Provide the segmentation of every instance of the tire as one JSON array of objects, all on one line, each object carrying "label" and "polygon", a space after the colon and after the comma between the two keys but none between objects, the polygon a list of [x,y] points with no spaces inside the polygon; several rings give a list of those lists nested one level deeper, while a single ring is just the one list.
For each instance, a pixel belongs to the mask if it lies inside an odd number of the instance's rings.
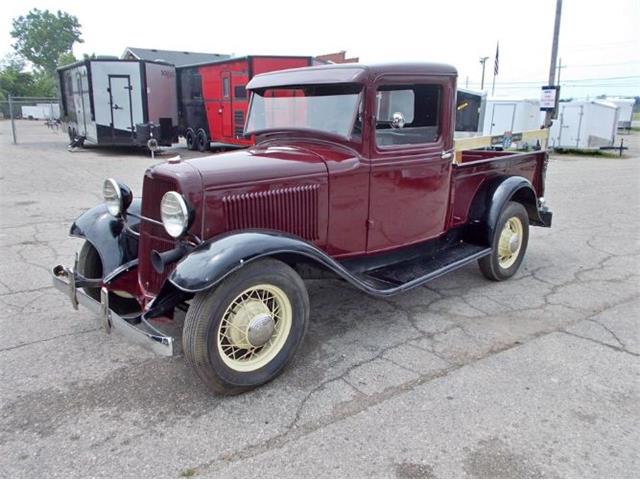
[{"label": "tire", "polygon": [[[101,260],[98,252],[95,248],[89,241],[85,241],[78,255],[78,273],[87,278],[102,278],[103,274]],[[117,313],[122,315],[129,314],[140,311],[140,306],[136,300],[132,298],[126,298],[109,292],[109,307]],[[93,288],[83,287],[84,292],[96,301],[100,302],[100,288]]]},{"label": "tire", "polygon": [[528,245],[529,231],[529,221],[527,211],[522,204],[510,201],[504,207],[498,219],[492,242],[492,250],[491,255],[481,258],[478,262],[482,274],[487,278],[494,281],[502,281],[510,278],[517,272],[523,260]]},{"label": "tire", "polygon": [[196,148],[196,135],[192,129],[188,128],[185,133],[185,137],[187,149],[192,151],[197,149]]},{"label": "tire", "polygon": [[[211,390],[218,394],[233,395],[257,387],[277,377],[293,357],[307,330],[310,310],[307,290],[301,278],[291,267],[275,259],[266,259],[251,263],[230,276],[214,289],[199,293],[193,298],[185,319],[182,342],[186,360],[196,371],[198,375]],[[268,327],[261,331],[256,327],[253,339],[250,326],[260,324],[266,318],[262,323]],[[268,317],[276,322],[269,322]]]},{"label": "tire", "polygon": [[210,143],[207,134],[203,129],[199,129],[197,133],[196,143],[197,145],[197,149],[201,152],[209,151],[210,149]]}]

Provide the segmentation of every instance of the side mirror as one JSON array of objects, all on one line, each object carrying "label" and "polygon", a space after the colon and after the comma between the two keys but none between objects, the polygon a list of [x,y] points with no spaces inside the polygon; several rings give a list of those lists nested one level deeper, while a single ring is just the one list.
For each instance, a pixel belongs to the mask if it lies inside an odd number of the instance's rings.
[{"label": "side mirror", "polygon": [[394,112],[392,116],[391,123],[391,127],[395,129],[399,129],[403,128],[405,124],[405,120],[404,115],[400,112]]}]

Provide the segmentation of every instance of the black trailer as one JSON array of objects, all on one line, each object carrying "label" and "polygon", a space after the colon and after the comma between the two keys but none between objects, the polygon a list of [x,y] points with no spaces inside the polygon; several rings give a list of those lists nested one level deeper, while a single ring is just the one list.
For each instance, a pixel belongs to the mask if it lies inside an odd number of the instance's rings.
[{"label": "black trailer", "polygon": [[107,59],[92,59],[74,63],[58,69],[61,97],[61,119],[67,130],[72,143],[81,145],[85,142],[98,145],[145,146],[152,137],[160,145],[168,146],[178,141],[178,122],[175,66],[164,62],[153,61]]}]

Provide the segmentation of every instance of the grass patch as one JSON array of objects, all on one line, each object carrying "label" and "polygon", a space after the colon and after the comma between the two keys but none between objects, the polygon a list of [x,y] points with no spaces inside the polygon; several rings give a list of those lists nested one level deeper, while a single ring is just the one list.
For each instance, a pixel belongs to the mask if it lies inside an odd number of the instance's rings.
[{"label": "grass patch", "polygon": [[633,119],[635,121],[640,121],[640,111],[636,112],[633,112],[632,120]]},{"label": "grass patch", "polygon": [[620,157],[619,152],[612,151],[594,150],[587,150],[564,148],[559,148],[554,150],[555,154],[563,155],[580,156],[590,157],[611,158],[624,158],[624,152],[622,157]]},{"label": "grass patch", "polygon": [[188,469],[184,469],[180,474],[180,477],[187,478],[193,477],[196,473],[196,470],[193,468],[186,468]]}]

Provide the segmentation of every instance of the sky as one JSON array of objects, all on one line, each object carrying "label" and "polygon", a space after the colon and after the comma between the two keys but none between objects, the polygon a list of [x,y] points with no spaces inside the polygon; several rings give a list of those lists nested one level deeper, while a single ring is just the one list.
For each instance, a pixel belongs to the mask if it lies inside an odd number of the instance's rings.
[{"label": "sky", "polygon": [[[409,0],[363,1],[332,0],[310,1],[258,1],[226,2],[193,0],[175,3],[113,0],[106,2],[71,0],[21,0],[3,3],[0,21],[0,58],[12,51],[11,20],[33,8],[65,11],[79,17],[84,43],[75,45],[74,54],[80,57],[83,53],[120,56],[127,46],[233,54],[316,55],[344,50],[364,63],[415,61],[434,61],[453,64],[459,71],[459,86],[479,90],[482,70],[479,58],[487,55],[485,87],[491,94],[496,46],[499,41],[499,68],[495,88],[495,96],[539,98],[540,85],[547,84],[556,0],[466,0],[414,1]],[[564,0],[559,45],[562,97],[584,98],[604,94],[615,96],[640,96],[640,0]]]}]

